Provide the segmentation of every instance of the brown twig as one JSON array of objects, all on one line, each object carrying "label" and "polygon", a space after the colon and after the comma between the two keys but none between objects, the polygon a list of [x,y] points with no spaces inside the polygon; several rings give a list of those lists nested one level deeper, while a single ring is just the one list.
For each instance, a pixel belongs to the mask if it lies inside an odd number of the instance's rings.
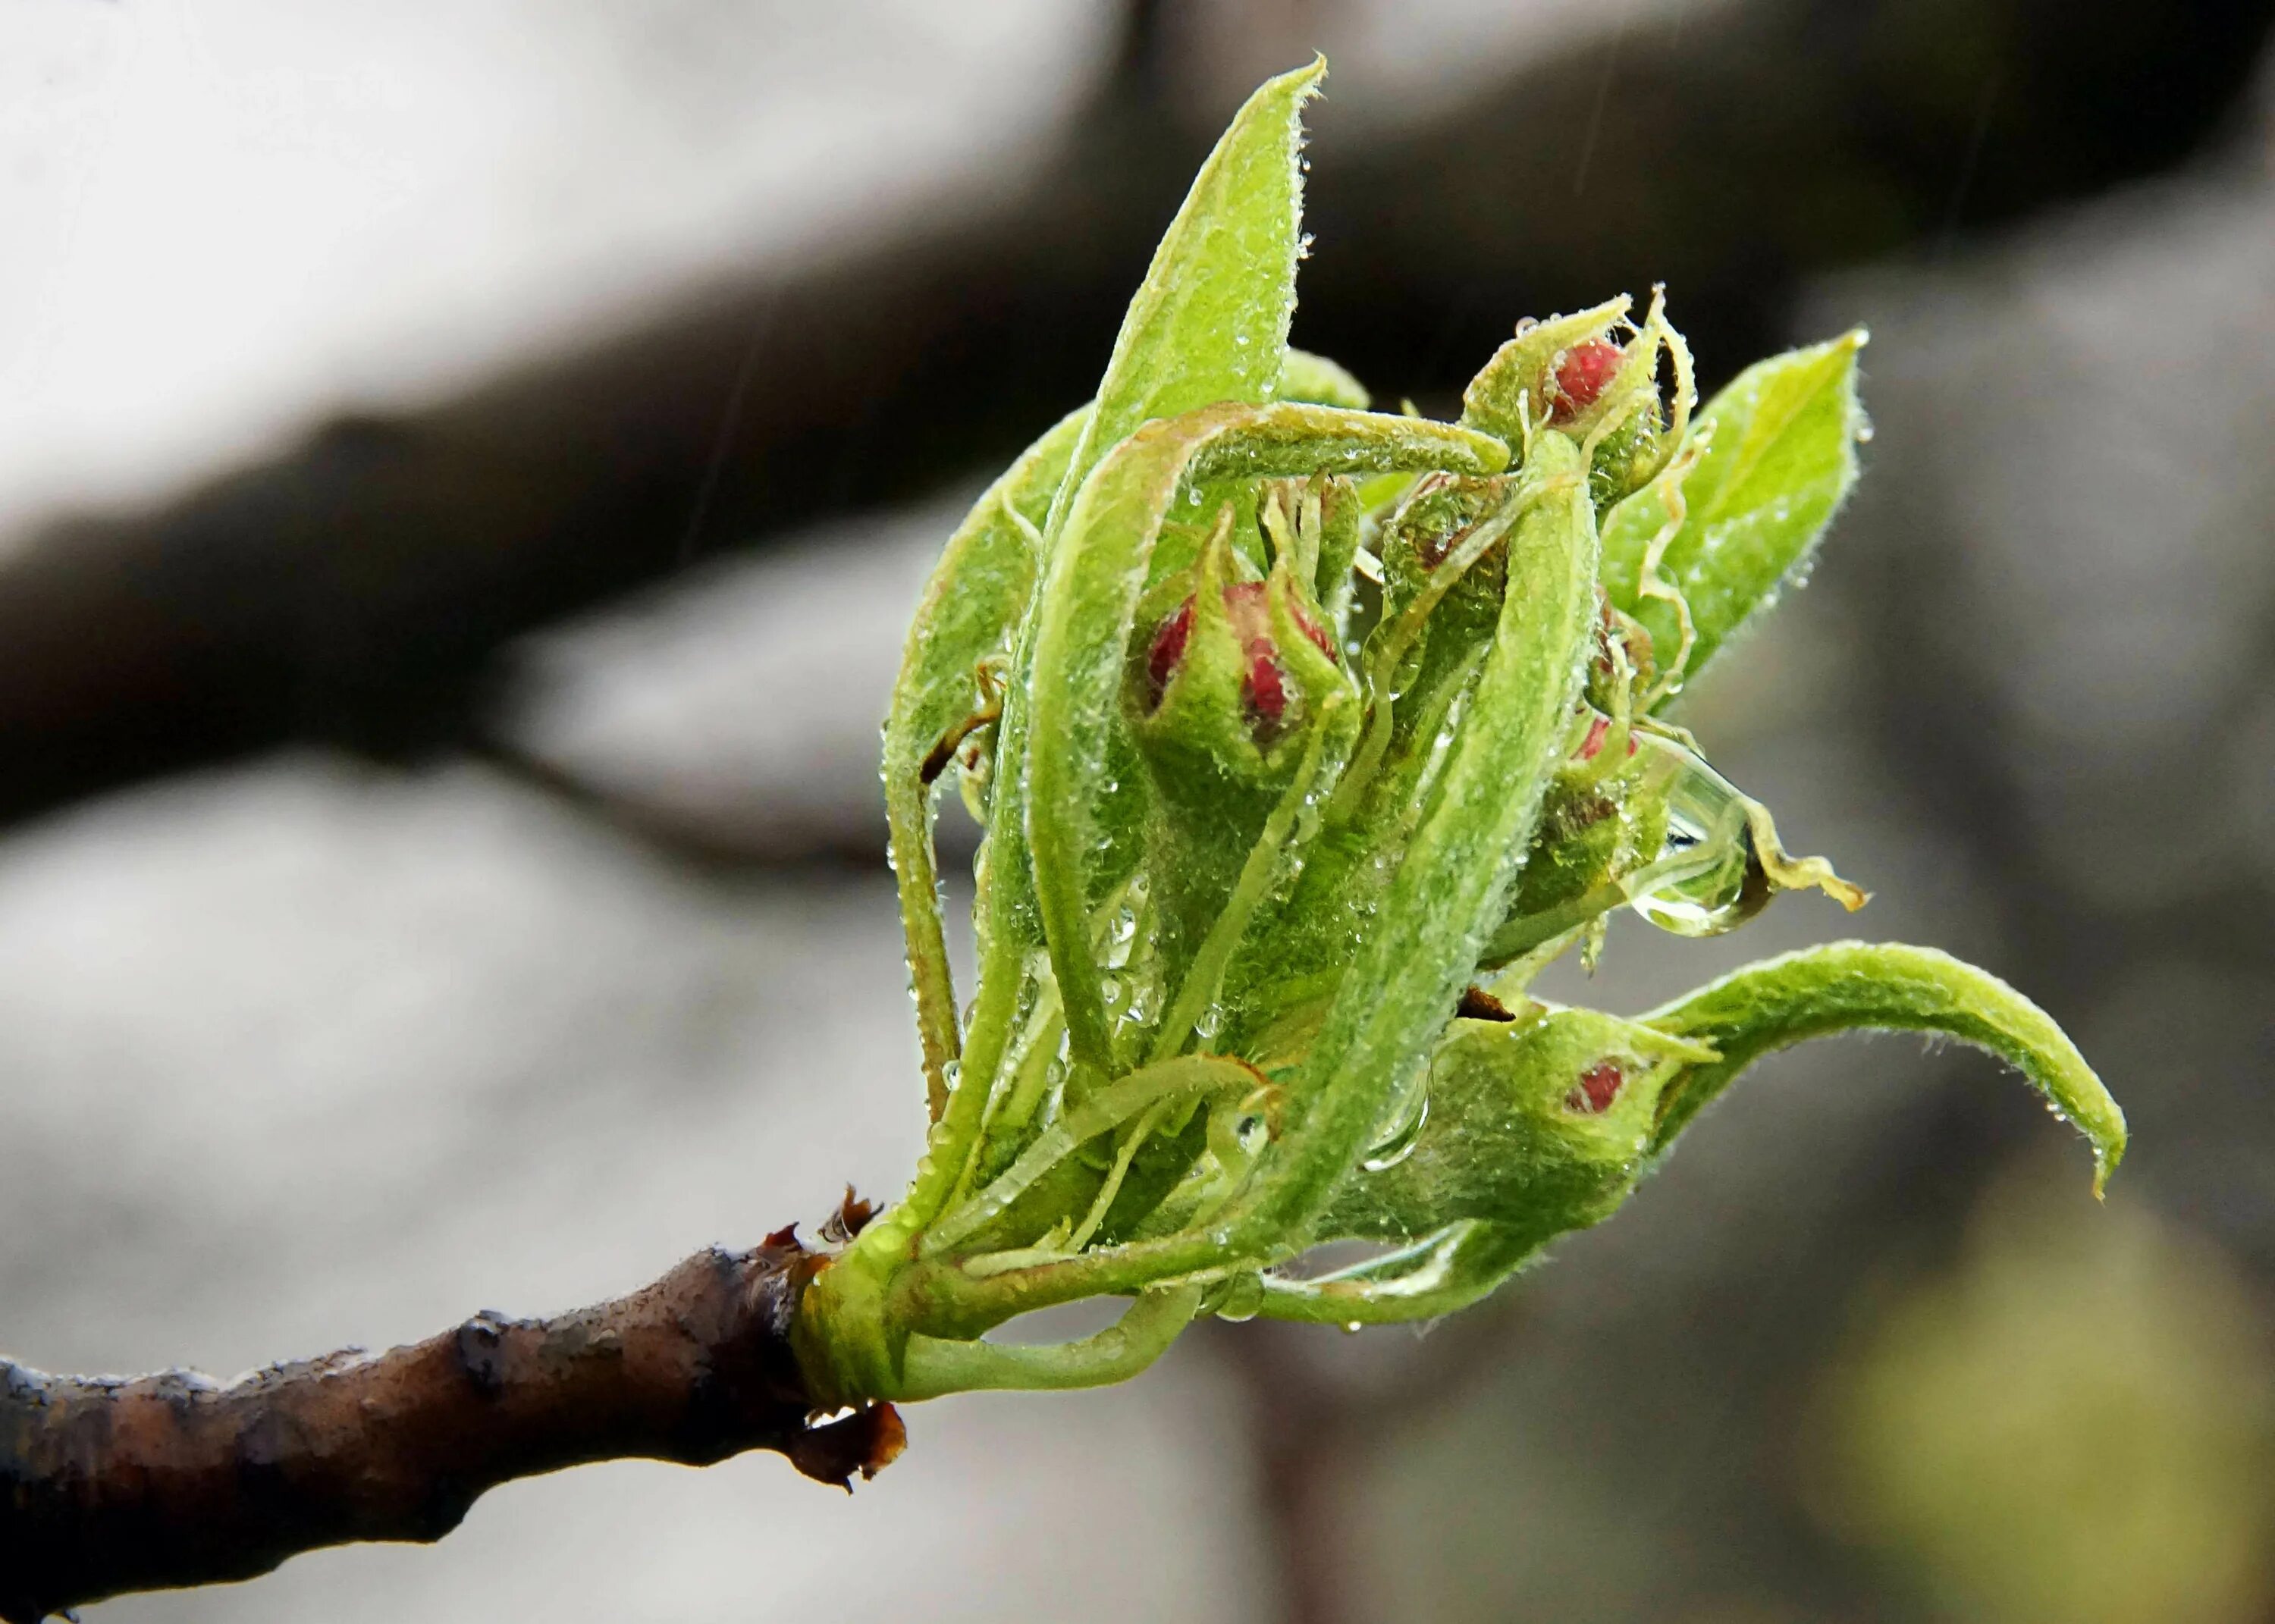
[{"label": "brown twig", "polygon": [[181,1371],[131,1379],[48,1376],[0,1359],[0,1620],[31,1624],[60,1609],[127,1592],[253,1578],[303,1551],[362,1540],[433,1542],[453,1530],[482,1492],[513,1479],[606,1459],[646,1458],[704,1466],[752,1449],[776,1449],[805,1476],[846,1486],[891,1462],[905,1441],[897,1415],[882,1404],[819,1425],[788,1338],[799,1295],[820,1260],[785,1229],[751,1252],[704,1251],[635,1294],[548,1320],[510,1320],[487,1311],[432,1339],[372,1357],[356,1350],[261,1371],[224,1386]]}]

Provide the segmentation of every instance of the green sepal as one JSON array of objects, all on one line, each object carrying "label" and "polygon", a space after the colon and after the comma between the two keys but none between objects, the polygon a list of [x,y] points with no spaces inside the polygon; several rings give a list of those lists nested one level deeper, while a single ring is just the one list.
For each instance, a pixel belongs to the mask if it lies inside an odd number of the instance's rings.
[{"label": "green sepal", "polygon": [[1519,445],[1548,419],[1557,358],[1576,345],[1603,337],[1626,318],[1633,301],[1624,293],[1593,308],[1526,325],[1500,346],[1464,389],[1462,423]]},{"label": "green sepal", "polygon": [[[1650,1026],[1589,1009],[1530,1005],[1508,1019],[1455,1019],[1432,1057],[1425,1108],[1411,1137],[1355,1169],[1341,1185],[1315,1230],[1318,1239],[1415,1240],[1463,1218],[1488,1222],[1533,1247],[1607,1217],[1630,1193],[1651,1149],[1661,1085],[1685,1068],[1712,1060],[1714,1051]],[[1582,1084],[1588,1076],[1616,1076],[1609,1102],[1599,1106]]]},{"label": "green sepal", "polygon": [[[1603,581],[1612,603],[1650,630],[1658,667],[1671,678],[1665,697],[1697,676],[1730,638],[1806,569],[1809,555],[1854,482],[1858,466],[1855,445],[1866,423],[1856,393],[1856,358],[1866,337],[1859,329],[1830,342],[1759,361],[1719,391],[1700,413],[1691,438],[1703,447],[1686,471],[1682,461],[1609,510],[1603,526]],[[1670,489],[1679,492],[1682,514],[1670,532]]]},{"label": "green sepal", "polygon": [[1688,1069],[1665,1087],[1651,1140],[1653,1155],[1664,1154],[1691,1120],[1759,1055],[1810,1038],[1855,1030],[1900,1030],[1946,1034],[1986,1050],[2018,1069],[2055,1112],[2090,1141],[2096,1159],[2095,1192],[2098,1196],[2123,1155],[2128,1133],[2122,1111],[2060,1027],[2035,1004],[1996,977],[1931,948],[1851,941],[1809,948],[1744,968],[1641,1018],[1670,1036],[1710,1046],[1719,1058]]}]

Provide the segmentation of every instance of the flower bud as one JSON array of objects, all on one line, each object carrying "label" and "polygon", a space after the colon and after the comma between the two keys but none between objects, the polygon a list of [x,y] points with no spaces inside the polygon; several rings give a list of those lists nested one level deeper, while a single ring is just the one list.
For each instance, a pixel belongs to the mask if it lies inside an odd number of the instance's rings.
[{"label": "flower bud", "polygon": [[1630,1193],[1646,1161],[1661,1091],[1686,1067],[1713,1059],[1713,1051],[1611,1015],[1529,1002],[1501,1018],[1455,1019],[1430,1063],[1426,1115],[1394,1159],[1377,1157],[1349,1176],[1335,1197],[1321,1233],[1393,1240],[1410,1239],[1468,1217],[1517,1229],[1534,1245],[1607,1217]]},{"label": "flower bud", "polygon": [[1358,721],[1356,685],[1342,666],[1290,548],[1281,548],[1266,579],[1234,579],[1243,562],[1231,547],[1229,507],[1191,568],[1168,578],[1141,603],[1125,698],[1134,736],[1158,797],[1149,838],[1161,946],[1173,958],[1195,948],[1220,916],[1274,811],[1298,780],[1316,781],[1325,762],[1345,755]]},{"label": "flower bud", "polygon": [[[1630,323],[1626,296],[1576,314],[1523,323],[1464,391],[1465,421],[1521,446],[1543,427],[1563,433],[1579,442],[1589,460],[1591,495],[1601,510],[1644,485],[1674,453],[1688,424],[1693,390],[1688,347],[1665,318],[1662,297],[1656,291],[1640,327]],[[1674,385],[1671,425],[1659,376],[1663,351],[1673,365]]]},{"label": "flower bud", "polygon": [[1229,509],[1193,569],[1164,583],[1140,609],[1141,628],[1152,607],[1151,631],[1143,631],[1131,704],[1138,736],[1158,774],[1262,788],[1284,782],[1292,765],[1290,748],[1332,691],[1350,689],[1319,610],[1284,555],[1266,579],[1233,579],[1239,560],[1229,548]]},{"label": "flower bud", "polygon": [[1782,850],[1767,812],[1688,747],[1658,730],[1629,729],[1600,714],[1584,711],[1575,730],[1579,742],[1549,782],[1532,841],[1519,872],[1507,920],[1486,946],[1481,963],[1491,968],[1507,963],[1625,903],[1641,917],[1673,934],[1696,937],[1724,934],[1753,918],[1781,890],[1817,887],[1852,910],[1863,905],[1866,894],[1840,878],[1823,858],[1793,858]]}]

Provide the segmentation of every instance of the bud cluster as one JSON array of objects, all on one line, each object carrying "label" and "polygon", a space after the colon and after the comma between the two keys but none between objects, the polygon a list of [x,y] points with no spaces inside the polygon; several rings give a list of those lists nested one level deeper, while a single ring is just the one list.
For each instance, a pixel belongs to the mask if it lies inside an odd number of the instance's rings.
[{"label": "bud cluster", "polygon": [[[1815,886],[1853,909],[1865,899],[1820,859],[1788,857],[1765,810],[1712,767],[1665,706],[1803,562],[1855,471],[1854,337],[1761,363],[1694,415],[1690,357],[1659,294],[1520,325],[1469,385],[1458,423],[1373,412],[1349,373],[1284,344],[1299,245],[1298,117],[1318,66],[1259,89],[1209,161],[1137,296],[1098,395],[1016,463],[951,540],[914,627],[886,736],[886,789],[935,1122],[913,1185],[815,1277],[800,1317],[812,1391],[848,1400],[1113,1380],[1143,1365],[1198,1314],[1368,1323],[1439,1315],[1489,1292],[1557,1235],[1606,1217],[1686,1124],[1756,1054],[1806,1035],[1873,1024],[1952,1032],[2008,1058],[2092,1137],[2105,1173],[2122,1147],[2122,1118],[2059,1029],[2001,982],[1924,949],[1846,944],[1757,966],[1636,1019],[1544,1002],[1531,990],[1543,966],[1576,946],[1591,967],[1618,908],[1682,937],[1735,929],[1783,890]],[[930,840],[933,778],[953,759],[982,787],[976,999],[954,1001]],[[1026,1310],[1100,1294],[1134,1300],[1115,1329],[1065,1345],[1004,1347],[982,1336]],[[1390,1250],[1326,1275],[1287,1267],[1311,1246],[1359,1239]]]}]

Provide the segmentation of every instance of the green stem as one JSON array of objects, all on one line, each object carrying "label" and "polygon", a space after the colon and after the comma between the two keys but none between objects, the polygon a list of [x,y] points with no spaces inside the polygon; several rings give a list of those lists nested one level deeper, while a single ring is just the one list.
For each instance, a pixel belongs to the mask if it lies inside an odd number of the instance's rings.
[{"label": "green stem", "polygon": [[1493,1291],[1536,1249],[1533,1242],[1478,1219],[1465,1219],[1417,1242],[1338,1271],[1304,1280],[1266,1273],[1261,1316],[1286,1320],[1354,1326],[1432,1319],[1468,1306]]},{"label": "green stem", "polygon": [[1114,1326],[1090,1337],[1057,1344],[1015,1346],[915,1335],[910,1339],[894,1400],[912,1401],[978,1390],[1065,1390],[1115,1384],[1138,1374],[1160,1357],[1191,1320],[1200,1303],[1201,1287],[1186,1286],[1144,1293]]},{"label": "green stem", "polygon": [[929,1227],[918,1256],[933,1258],[948,1252],[1006,1211],[1030,1186],[1088,1141],[1157,1104],[1185,1093],[1236,1087],[1252,1089],[1260,1080],[1258,1073],[1238,1061],[1195,1054],[1143,1068],[1099,1090],[1090,1099],[1039,1134],[1009,1168],[983,1190]]}]

